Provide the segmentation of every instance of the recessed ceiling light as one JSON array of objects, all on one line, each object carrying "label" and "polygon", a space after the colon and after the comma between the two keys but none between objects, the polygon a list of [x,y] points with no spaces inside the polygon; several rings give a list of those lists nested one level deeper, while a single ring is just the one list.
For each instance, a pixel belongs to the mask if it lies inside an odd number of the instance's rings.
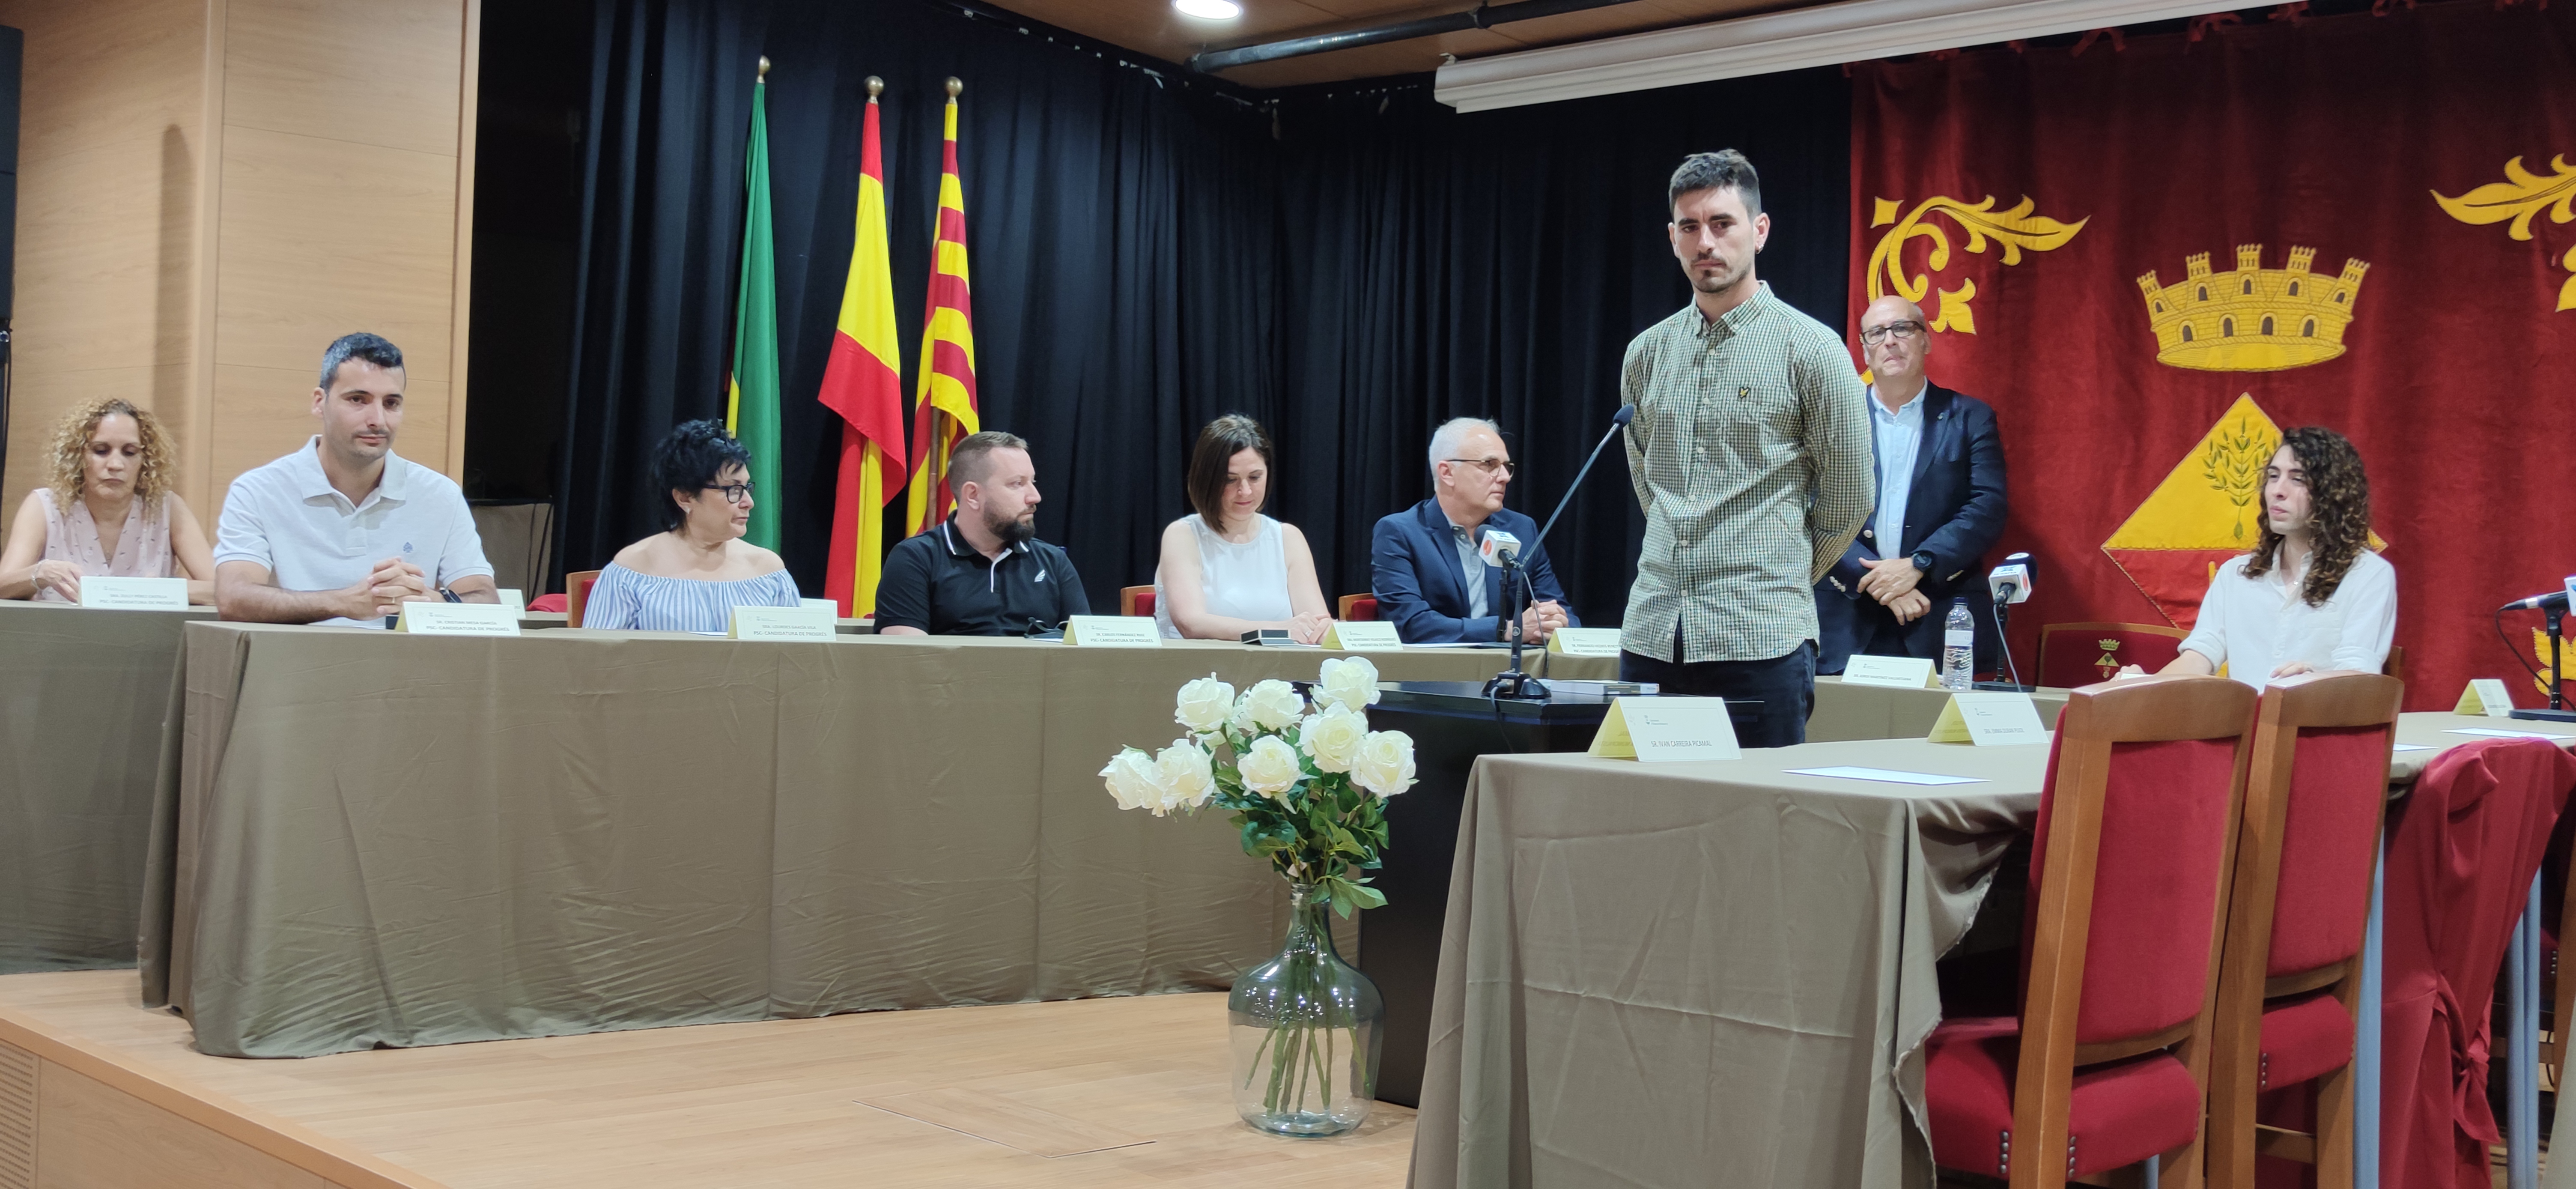
[{"label": "recessed ceiling light", "polygon": [[1231,20],[1241,16],[1242,6],[1232,0],[1174,0],[1174,8],[1185,16],[1205,20]]}]

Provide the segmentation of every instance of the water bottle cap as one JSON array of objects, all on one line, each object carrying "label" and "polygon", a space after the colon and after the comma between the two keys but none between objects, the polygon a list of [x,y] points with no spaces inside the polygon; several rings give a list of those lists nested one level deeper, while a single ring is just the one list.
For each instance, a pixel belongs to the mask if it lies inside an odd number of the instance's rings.
[{"label": "water bottle cap", "polygon": [[1954,606],[1964,606],[1967,600],[1965,595],[1954,596]]}]

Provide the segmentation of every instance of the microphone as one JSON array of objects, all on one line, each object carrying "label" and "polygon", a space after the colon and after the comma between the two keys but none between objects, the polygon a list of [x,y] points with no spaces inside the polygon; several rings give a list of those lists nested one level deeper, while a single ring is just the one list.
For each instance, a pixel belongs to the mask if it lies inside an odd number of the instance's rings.
[{"label": "microphone", "polygon": [[1497,529],[1487,528],[1483,533],[1478,552],[1488,567],[1503,567],[1508,563],[1516,563],[1521,555],[1522,544],[1515,535]]},{"label": "microphone", "polygon": [[2016,552],[2009,555],[1988,576],[1989,591],[1994,603],[1999,606],[2017,604],[2027,601],[2032,594],[2035,569],[2035,563],[2028,552]]},{"label": "microphone", "polygon": [[2569,578],[2570,587],[2510,602],[2499,609],[2499,613],[2508,611],[2540,609],[2544,610],[2553,609],[2564,611],[2570,608],[2570,588],[2576,588],[2576,575]]}]

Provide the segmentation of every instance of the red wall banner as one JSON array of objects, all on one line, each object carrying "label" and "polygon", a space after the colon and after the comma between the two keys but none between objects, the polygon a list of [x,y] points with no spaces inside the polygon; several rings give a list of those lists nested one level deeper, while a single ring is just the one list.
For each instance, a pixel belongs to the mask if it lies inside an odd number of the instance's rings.
[{"label": "red wall banner", "polygon": [[1882,293],[1914,297],[1933,321],[1932,379],[1993,403],[2001,420],[2010,475],[2011,520],[1996,554],[2026,548],[2042,562],[2039,590],[2010,633],[2027,676],[2044,622],[2191,623],[2211,565],[2252,544],[2261,471],[2280,429],[2320,423],[2353,438],[2370,471],[2374,527],[2399,575],[2398,644],[2407,650],[2408,709],[2449,709],[2469,677],[2511,675],[2522,705],[2540,704],[2521,670],[2534,613],[2506,617],[2520,654],[2496,640],[2489,613],[2506,600],[2555,588],[2576,569],[2576,505],[2564,497],[2576,416],[2576,8],[2461,2],[2364,15],[2216,27],[2198,41],[2179,35],[1854,66],[1852,316]]}]

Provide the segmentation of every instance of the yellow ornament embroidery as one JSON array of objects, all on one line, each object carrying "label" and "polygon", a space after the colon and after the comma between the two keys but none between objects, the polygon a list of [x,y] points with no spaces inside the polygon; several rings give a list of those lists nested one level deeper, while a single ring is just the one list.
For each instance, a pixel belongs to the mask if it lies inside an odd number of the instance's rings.
[{"label": "yellow ornament embroidery", "polygon": [[[1941,226],[1923,221],[1930,215],[1941,214],[1962,228],[1966,252],[1983,254],[1990,236],[2000,247],[2000,260],[2007,266],[2020,263],[2022,250],[2047,251],[2063,246],[2084,228],[2089,218],[2067,223],[2035,214],[2035,201],[2026,196],[2012,209],[1996,212],[1992,195],[1973,205],[1944,195],[1925,199],[1899,219],[1900,200],[1875,198],[1872,228],[1894,224],[1878,241],[1871,258],[1867,284],[1868,298],[1873,301],[1892,292],[1920,305],[1932,291],[1930,275],[1908,275],[1902,257],[1906,242],[1919,237],[1932,243],[1925,263],[1934,275],[1949,266],[1951,247],[1948,234]],[[1929,329],[1976,333],[1970,303],[1977,291],[1973,278],[1962,278],[1958,288],[1942,290]]]},{"label": "yellow ornament embroidery", "polygon": [[[2545,209],[2553,222],[2564,224],[2576,219],[2576,166],[2569,165],[2562,155],[2553,155],[2550,176],[2535,175],[2523,167],[2520,155],[2512,158],[2502,167],[2508,181],[2482,184],[2453,199],[2433,190],[2432,197],[2450,216],[2466,224],[2485,225],[2510,221],[2507,234],[2516,241],[2533,241],[2532,220]],[[2562,286],[2557,299],[2556,311],[2576,310],[2576,276],[2571,276]],[[2561,266],[2576,274],[2576,247],[2572,247],[2561,259]]]}]

